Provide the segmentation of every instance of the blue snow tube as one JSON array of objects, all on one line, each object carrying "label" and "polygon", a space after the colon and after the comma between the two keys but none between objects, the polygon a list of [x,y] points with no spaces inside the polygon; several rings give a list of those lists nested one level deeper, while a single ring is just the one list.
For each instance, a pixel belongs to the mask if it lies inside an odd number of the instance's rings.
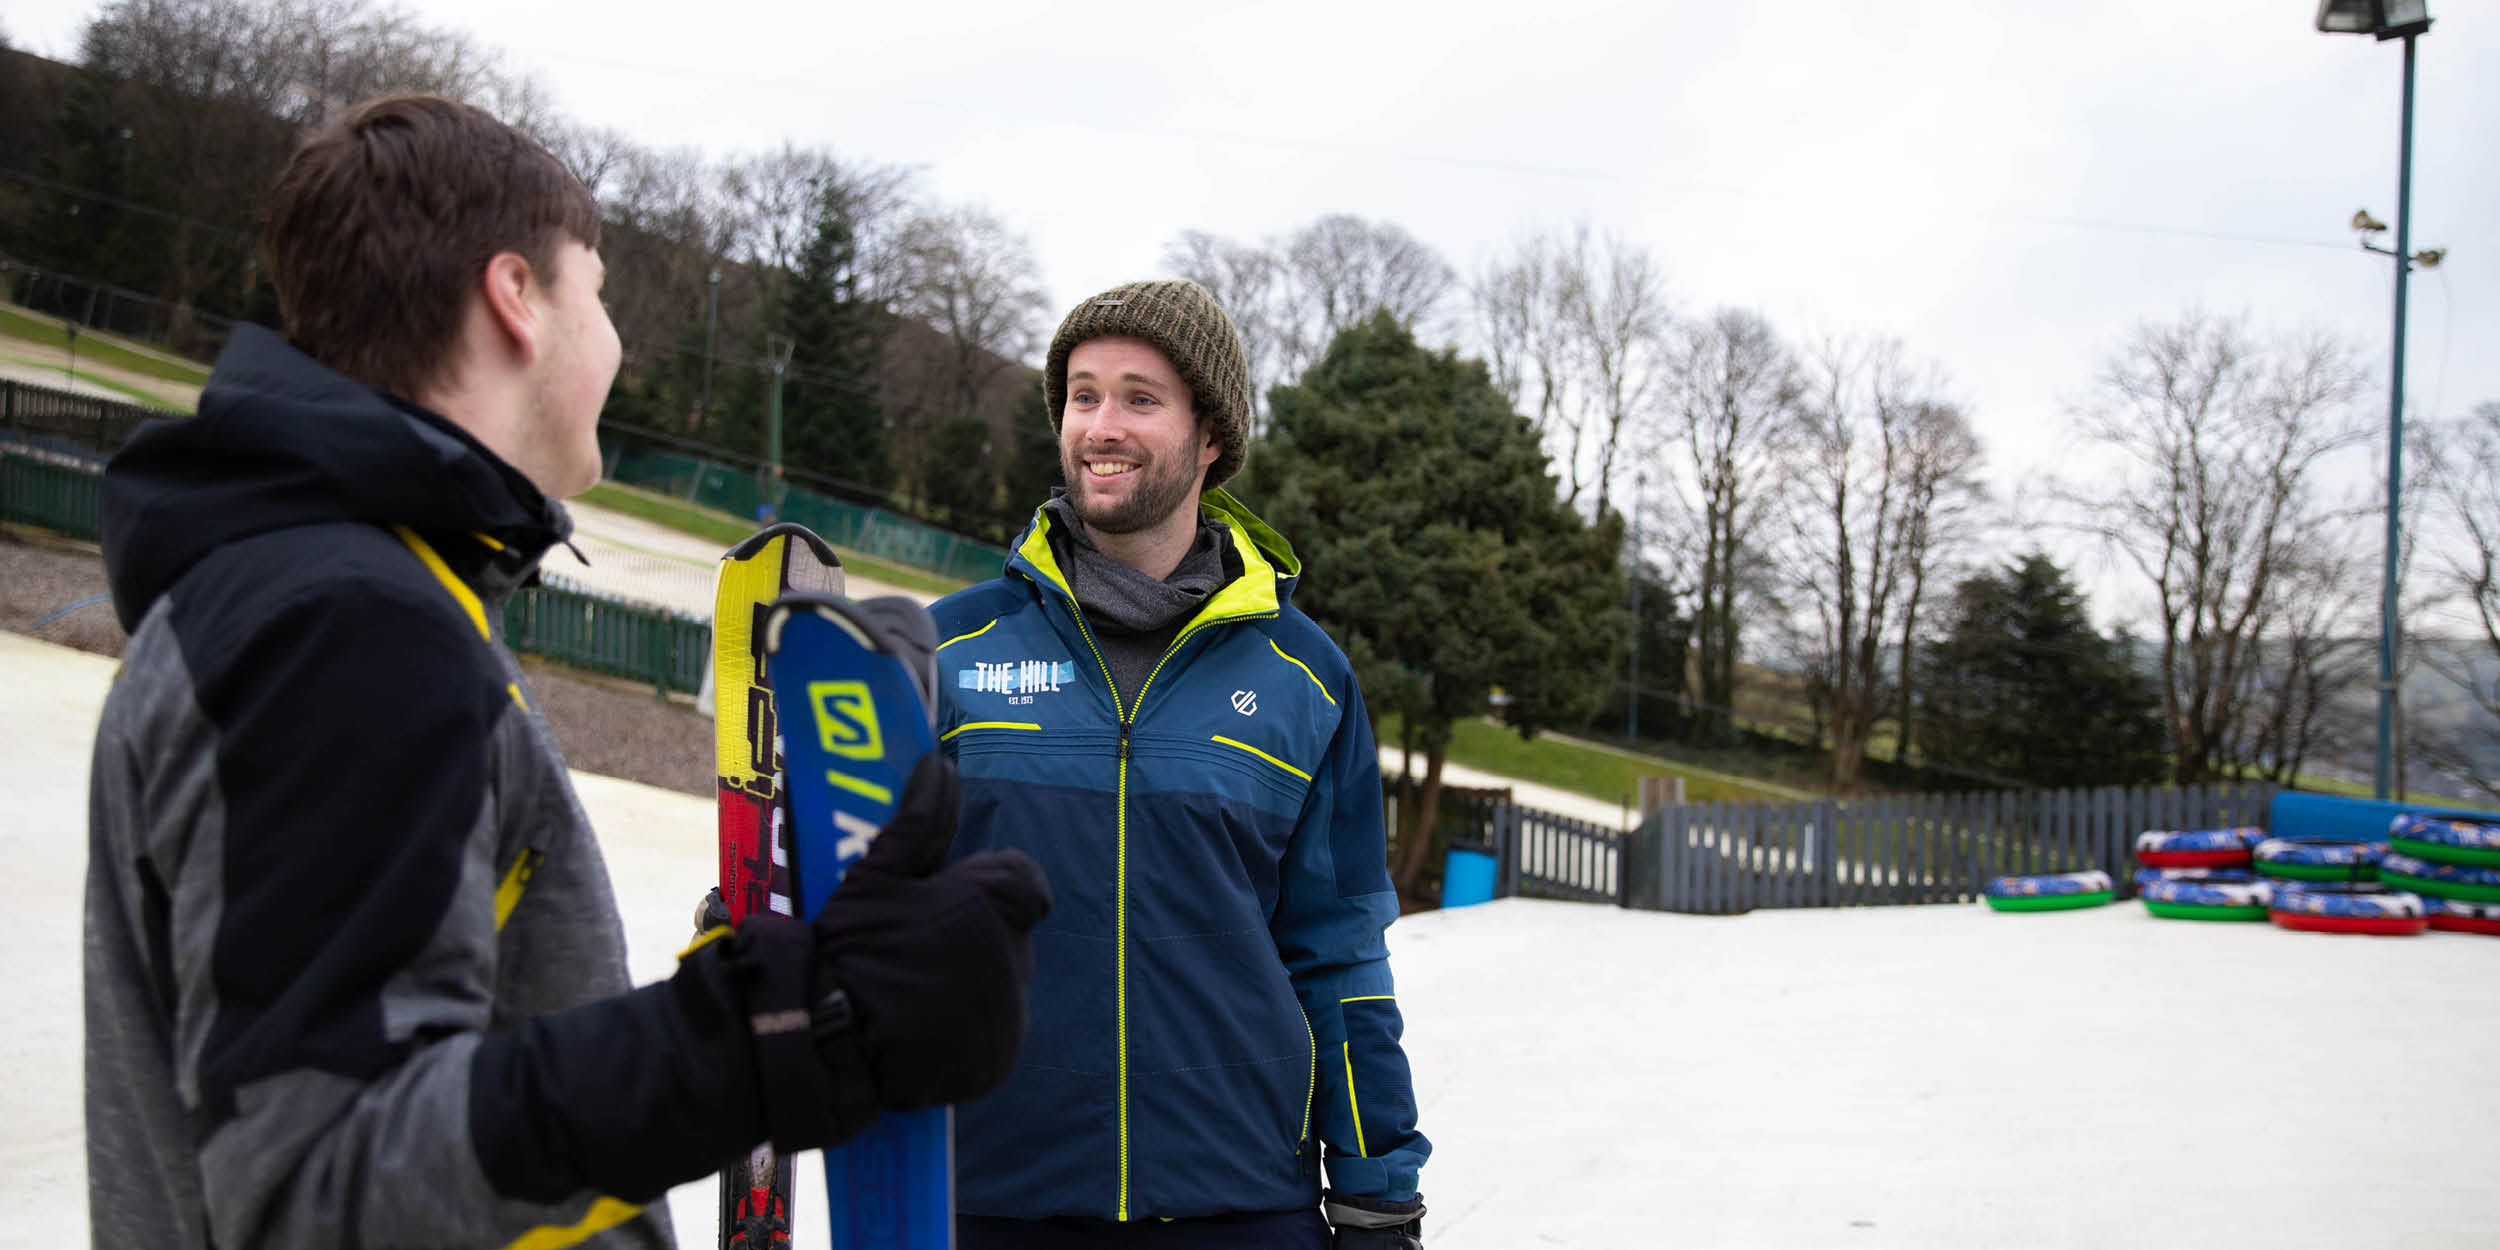
[{"label": "blue snow tube", "polygon": [[2132,879],[2139,892],[2147,886],[2164,881],[2241,882],[2257,880],[2256,874],[2251,867],[2236,867],[2182,868],[2137,868]]},{"label": "blue snow tube", "polygon": [[2379,863],[2389,848],[2385,842],[2299,841],[2271,837],[2254,848],[2256,870],[2270,877],[2315,882],[2376,880]]},{"label": "blue snow tube", "polygon": [[2500,821],[2485,819],[2465,819],[2412,813],[2396,818],[2390,825],[2389,838],[2397,852],[2433,862],[2478,867],[2500,867]]},{"label": "blue snow tube", "polygon": [[2252,849],[2265,835],[2263,830],[2251,826],[2187,831],[2148,830],[2139,834],[2134,843],[2135,856],[2142,865],[2161,868],[2233,867],[2249,864]]},{"label": "blue snow tube", "polygon": [[2422,897],[2414,893],[2388,890],[2379,885],[2355,883],[2285,883],[2274,886],[2268,913],[2279,927],[2298,930],[2387,935],[2418,934],[2428,927],[2428,910]]},{"label": "blue snow tube", "polygon": [[2438,897],[2474,902],[2500,902],[2500,869],[2439,863],[2391,851],[2380,862],[2380,879],[2392,886]]},{"label": "blue snow tube", "polygon": [[1994,911],[2027,912],[2078,909],[2108,904],[2114,897],[2114,887],[2110,875],[2098,869],[2072,873],[2000,876],[1989,881],[1983,891],[1983,899]]},{"label": "blue snow tube", "polygon": [[2267,917],[2272,884],[2243,876],[2237,879],[2163,879],[2144,884],[2139,894],[2150,914],[2167,919],[2218,921],[2264,921]]}]

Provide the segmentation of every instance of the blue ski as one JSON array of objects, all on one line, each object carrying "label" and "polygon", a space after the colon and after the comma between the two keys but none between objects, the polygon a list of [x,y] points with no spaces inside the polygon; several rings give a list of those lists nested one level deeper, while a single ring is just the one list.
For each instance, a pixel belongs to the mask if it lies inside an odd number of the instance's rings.
[{"label": "blue ski", "polygon": [[[765,624],[765,655],[781,712],[786,799],[794,854],[795,892],[803,915],[813,916],[887,821],[916,762],[933,748],[934,628],[924,608],[899,596],[856,602],[829,595],[792,592],[777,601]],[[951,1250],[953,1194],[952,1110],[940,1107],[907,1113],[886,1112],[863,1134],[826,1153],[826,1183],[835,1250]]]}]

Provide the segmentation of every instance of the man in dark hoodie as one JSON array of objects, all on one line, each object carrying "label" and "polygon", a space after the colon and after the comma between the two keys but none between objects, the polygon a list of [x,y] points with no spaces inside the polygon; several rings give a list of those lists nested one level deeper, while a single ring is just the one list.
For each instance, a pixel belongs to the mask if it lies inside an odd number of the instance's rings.
[{"label": "man in dark hoodie", "polygon": [[767,913],[688,952],[669,981],[632,990],[606,868],[542,715],[498,633],[503,601],[570,530],[560,498],[597,480],[596,417],[619,361],[619,341],[600,300],[599,218],[585,189],[546,151],[478,110],[433,97],[397,96],[355,107],[299,149],[272,194],[265,247],[288,335],[239,326],[191,419],[147,428],[106,469],[104,545],[117,610],[132,639],[101,720],[93,763],[85,961],[88,1176],[94,1243],[170,1247],[668,1245],[668,1221],[639,1208],[768,1140],[792,1151],[851,1136],[876,1113],[975,1097],[1005,1078],[1023,1034],[1030,929],[1049,906],[1039,871],[1021,855],[980,855],[943,868],[961,783],[936,756],[915,775],[897,817],[813,925]]}]

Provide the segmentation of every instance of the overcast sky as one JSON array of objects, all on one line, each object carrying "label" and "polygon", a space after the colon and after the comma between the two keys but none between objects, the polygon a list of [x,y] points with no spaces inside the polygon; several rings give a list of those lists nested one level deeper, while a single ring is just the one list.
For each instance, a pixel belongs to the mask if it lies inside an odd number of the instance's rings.
[{"label": "overcast sky", "polygon": [[[918,168],[935,197],[986,205],[1031,241],[1055,313],[1097,289],[1158,270],[1163,245],[1185,228],[1256,242],[1336,211],[1398,223],[1467,273],[1521,234],[1584,222],[1644,244],[1665,263],[1679,307],[1753,306],[1793,337],[1826,331],[1887,334],[1942,368],[1982,433],[2000,494],[2067,459],[2067,415],[2100,361],[2139,319],[2172,319],[2190,307],[2250,315],[2259,328],[2325,327],[2350,337],[2382,374],[2372,405],[2383,412],[2392,272],[2346,229],[2355,208],[2395,219],[2400,46],[2314,32],[2315,0],[2107,0],[1996,4],[1814,0],[1767,3],[1298,4],[691,3],[418,0],[406,6],[432,23],[470,32],[549,88],[561,113],[655,146],[754,151],[788,141]],[[2445,265],[2413,281],[2410,412],[2455,413],[2500,395],[2500,160],[2500,46],[2490,0],[2431,0],[2437,27],[2421,41],[2413,203],[2414,246],[2450,248]],[[0,0],[0,20],[17,46],[71,60],[90,3]]]}]

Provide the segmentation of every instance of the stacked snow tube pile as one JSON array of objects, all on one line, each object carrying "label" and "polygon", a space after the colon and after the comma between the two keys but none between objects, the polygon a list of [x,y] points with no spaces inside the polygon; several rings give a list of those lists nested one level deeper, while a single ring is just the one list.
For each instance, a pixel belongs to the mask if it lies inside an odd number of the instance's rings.
[{"label": "stacked snow tube pile", "polygon": [[2002,876],[1992,879],[1983,890],[1983,899],[1994,911],[2029,912],[2080,909],[2108,904],[2114,897],[2114,886],[2108,874],[2097,870],[2060,874]]},{"label": "stacked snow tube pile", "polygon": [[2312,882],[2369,882],[2377,879],[2379,864],[2390,848],[2387,842],[2362,842],[2339,840],[2293,840],[2270,838],[2254,847],[2254,866],[2261,875],[2282,880]]},{"label": "stacked snow tube pile", "polygon": [[2140,867],[2135,876],[2136,891],[2150,915],[2166,919],[2243,921],[2265,919],[2266,886],[2250,871],[2254,845],[2263,839],[2263,832],[2252,827],[2181,831],[2151,830],[2138,834],[2133,851]]},{"label": "stacked snow tube pile", "polygon": [[2390,849],[2381,862],[2381,877],[2389,883],[2422,895],[2431,927],[2451,931],[2500,935],[2500,821],[2409,813],[2392,820],[2389,833]]},{"label": "stacked snow tube pile", "polygon": [[2429,924],[2429,911],[2422,896],[2375,883],[2281,882],[2273,888],[2268,915],[2281,928],[2304,931],[2386,935],[2420,934]]},{"label": "stacked snow tube pile", "polygon": [[[2286,790],[2277,793],[2270,806],[2269,825],[2280,835],[2299,842],[2384,843],[2378,874],[2383,883],[2408,891],[2424,905],[2429,928],[2500,936],[2500,818],[2464,809],[2445,809]],[[2261,850],[2259,868],[2272,874]]]}]

